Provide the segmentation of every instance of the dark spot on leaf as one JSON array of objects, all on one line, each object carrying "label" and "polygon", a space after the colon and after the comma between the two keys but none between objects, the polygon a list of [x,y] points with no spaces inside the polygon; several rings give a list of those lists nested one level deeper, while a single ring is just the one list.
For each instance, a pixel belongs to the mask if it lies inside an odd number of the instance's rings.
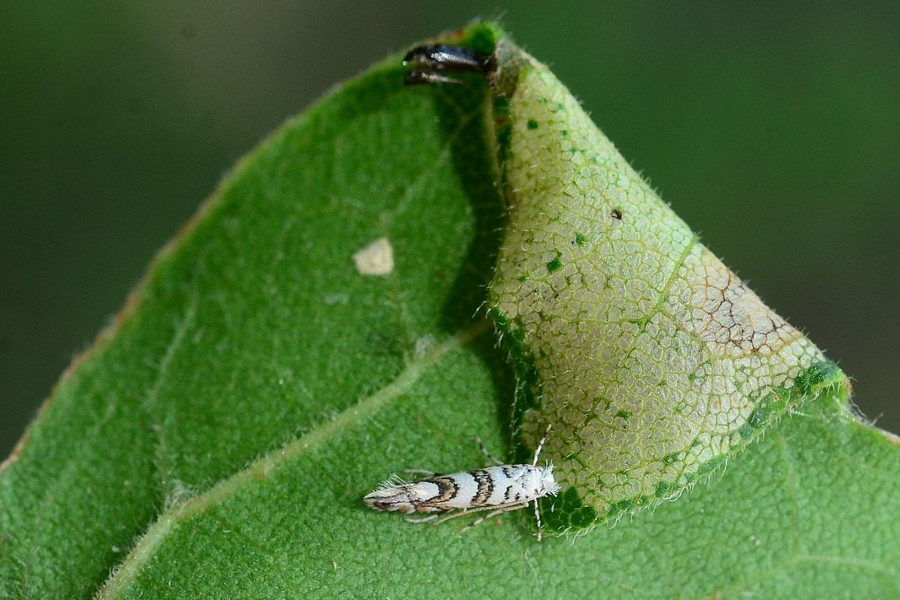
[{"label": "dark spot on leaf", "polygon": [[678,461],[680,457],[680,453],[671,453],[662,457],[663,464],[668,465],[674,464]]},{"label": "dark spot on leaf", "polygon": [[796,378],[797,395],[801,396],[816,395],[824,388],[833,387],[840,385],[847,386],[847,380],[846,376],[840,368],[834,363],[830,361],[814,363]]},{"label": "dark spot on leaf", "polygon": [[671,484],[663,481],[659,481],[656,487],[655,494],[656,498],[660,498],[660,499],[668,497],[671,489]]},{"label": "dark spot on leaf", "polygon": [[574,488],[568,488],[557,497],[544,497],[539,501],[541,515],[545,526],[551,530],[562,531],[573,529],[582,529],[595,523],[598,519],[598,514],[594,508],[583,504],[579,495]]},{"label": "dark spot on leaf", "polygon": [[562,268],[563,264],[561,260],[562,254],[557,251],[555,258],[547,263],[548,272],[552,273]]}]

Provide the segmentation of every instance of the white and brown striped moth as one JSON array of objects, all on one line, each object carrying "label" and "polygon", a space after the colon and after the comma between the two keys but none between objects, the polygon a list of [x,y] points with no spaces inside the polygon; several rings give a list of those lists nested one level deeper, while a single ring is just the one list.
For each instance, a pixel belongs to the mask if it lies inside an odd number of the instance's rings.
[{"label": "white and brown striped moth", "polygon": [[541,540],[541,523],[537,500],[545,496],[557,494],[559,487],[552,474],[553,465],[538,466],[537,462],[547,434],[538,444],[532,464],[497,465],[468,471],[448,474],[427,473],[428,477],[414,482],[406,482],[396,477],[389,478],[377,489],[364,497],[364,502],[373,509],[384,511],[397,511],[405,514],[416,513],[447,513],[439,518],[436,514],[417,519],[407,518],[407,522],[418,523],[430,522],[434,524],[475,512],[490,511],[464,528],[463,532],[487,519],[502,513],[523,508],[533,501],[538,528],[537,539]]}]

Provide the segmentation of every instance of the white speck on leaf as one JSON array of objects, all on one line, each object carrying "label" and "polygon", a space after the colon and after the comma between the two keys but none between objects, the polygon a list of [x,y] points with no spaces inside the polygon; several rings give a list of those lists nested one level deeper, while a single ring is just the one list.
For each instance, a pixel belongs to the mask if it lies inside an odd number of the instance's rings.
[{"label": "white speck on leaf", "polygon": [[386,237],[382,237],[369,244],[354,254],[353,258],[358,271],[363,275],[387,275],[393,272],[394,266],[392,246]]}]

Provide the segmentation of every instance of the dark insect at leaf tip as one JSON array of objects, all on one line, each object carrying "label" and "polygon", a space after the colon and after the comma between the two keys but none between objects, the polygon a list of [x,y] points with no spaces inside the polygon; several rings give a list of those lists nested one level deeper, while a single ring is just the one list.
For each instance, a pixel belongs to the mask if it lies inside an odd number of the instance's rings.
[{"label": "dark insect at leaf tip", "polygon": [[413,69],[406,74],[405,81],[406,85],[431,84],[463,84],[461,80],[446,75],[442,72],[473,72],[485,75],[493,71],[495,67],[494,55],[485,55],[463,47],[441,44],[416,46],[405,55],[403,61],[403,65],[412,65]]}]

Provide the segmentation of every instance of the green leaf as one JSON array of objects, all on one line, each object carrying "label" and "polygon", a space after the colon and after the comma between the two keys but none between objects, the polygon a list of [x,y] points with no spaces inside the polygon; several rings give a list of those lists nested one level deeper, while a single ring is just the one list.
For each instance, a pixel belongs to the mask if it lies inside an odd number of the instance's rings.
[{"label": "green leaf", "polygon": [[[406,468],[461,470],[483,465],[476,435],[496,454],[524,451],[511,440],[516,379],[482,309],[503,234],[504,206],[495,183],[501,175],[491,117],[492,95],[480,75],[465,75],[463,86],[405,87],[396,56],[345,86],[273,135],[238,166],[183,233],[163,251],[112,327],[70,368],[0,475],[0,598],[460,597],[741,597],[882,597],[900,594],[900,454],[897,439],[855,418],[836,370],[809,371],[797,384],[811,400],[775,420],[747,450],[730,458],[722,476],[705,479],[674,501],[571,540],[547,535],[539,544],[526,511],[502,515],[460,536],[456,521],[436,527],[406,524],[398,515],[370,511],[360,499],[388,475]],[[384,237],[391,244],[393,267],[389,275],[362,274],[353,256]],[[488,53],[502,33],[482,24],[450,39]]]}]

